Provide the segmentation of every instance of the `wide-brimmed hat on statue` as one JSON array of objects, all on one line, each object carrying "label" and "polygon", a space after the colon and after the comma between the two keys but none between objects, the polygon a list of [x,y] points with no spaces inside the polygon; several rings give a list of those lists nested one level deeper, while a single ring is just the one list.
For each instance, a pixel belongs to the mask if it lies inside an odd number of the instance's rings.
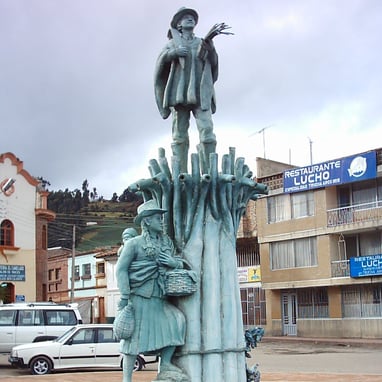
[{"label": "wide-brimmed hat on statue", "polygon": [[138,207],[137,211],[138,215],[136,216],[134,220],[135,224],[140,225],[141,222],[143,218],[154,215],[155,214],[163,214],[168,211],[160,208],[155,200],[152,199],[146,202],[145,202]]},{"label": "wide-brimmed hat on statue", "polygon": [[198,22],[198,14],[195,10],[190,8],[182,7],[177,12],[173,17],[170,25],[171,25],[172,28],[177,28],[178,23],[183,16],[187,14],[191,14],[194,17],[196,25]]}]

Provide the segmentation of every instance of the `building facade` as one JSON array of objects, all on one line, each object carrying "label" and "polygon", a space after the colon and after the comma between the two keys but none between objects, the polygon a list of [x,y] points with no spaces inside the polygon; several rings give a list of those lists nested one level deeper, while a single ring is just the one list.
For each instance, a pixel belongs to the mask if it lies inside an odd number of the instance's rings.
[{"label": "building facade", "polygon": [[47,200],[48,192],[42,188],[40,182],[25,170],[21,161],[13,153],[5,153],[0,155],[0,224],[1,228],[0,245],[0,300],[5,303],[20,301],[47,301],[47,274],[46,270],[47,260],[47,232],[48,222],[56,217],[53,212],[47,209]]},{"label": "building facade", "polygon": [[[238,280],[240,284],[240,288],[243,324],[245,328],[250,328],[256,326],[266,327],[267,323],[266,304],[266,298],[265,291],[262,287],[260,252],[260,248],[258,240],[257,211],[257,202],[250,200],[246,208],[246,212],[241,219],[237,235],[236,246]],[[284,170],[291,167],[283,163],[257,158],[257,172],[259,175],[279,173]]]},{"label": "building facade", "polygon": [[[89,252],[81,252],[77,253],[65,248],[53,248],[49,249],[48,271],[48,299],[57,303],[63,303],[74,302],[78,303],[79,309],[84,323],[104,323],[110,321],[108,317],[108,310],[112,309],[112,314],[111,323],[114,319],[114,311],[117,307],[106,307],[106,303],[110,305],[108,298],[113,288],[109,286],[109,283],[113,283],[114,273],[109,271],[109,260],[117,257],[116,255],[118,247],[113,248],[105,248],[95,249]],[[72,283],[72,274],[74,274],[74,280]],[[74,269],[72,269],[74,263]]]},{"label": "building facade", "polygon": [[269,186],[269,195],[256,200],[257,233],[260,249],[262,286],[266,295],[266,330],[269,335],[289,335],[305,337],[347,337],[370,338],[379,337],[382,330],[382,148],[368,152],[300,168],[290,167],[277,172],[262,171],[260,162],[258,181]]}]

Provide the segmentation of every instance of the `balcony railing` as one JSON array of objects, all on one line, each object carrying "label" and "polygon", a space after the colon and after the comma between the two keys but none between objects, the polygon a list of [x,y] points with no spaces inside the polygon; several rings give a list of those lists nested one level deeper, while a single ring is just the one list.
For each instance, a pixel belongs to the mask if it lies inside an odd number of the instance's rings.
[{"label": "balcony railing", "polygon": [[374,221],[382,218],[382,201],[377,201],[373,202],[354,205],[351,206],[333,209],[327,211],[327,227],[335,227],[340,225],[351,224],[355,223],[362,222]]},{"label": "balcony railing", "polygon": [[349,277],[350,275],[350,261],[348,260],[339,260],[337,261],[332,261],[331,264],[331,271],[332,277]]}]

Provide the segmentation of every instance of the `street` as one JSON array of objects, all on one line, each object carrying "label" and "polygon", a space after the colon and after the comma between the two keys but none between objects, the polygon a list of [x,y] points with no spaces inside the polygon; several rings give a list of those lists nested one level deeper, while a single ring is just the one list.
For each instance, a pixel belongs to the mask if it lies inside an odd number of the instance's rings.
[{"label": "street", "polygon": [[251,352],[252,358],[247,360],[247,364],[252,365],[258,362],[261,373],[289,373],[293,372],[306,373],[336,373],[359,374],[372,374],[380,376],[382,382],[382,363],[380,362],[382,355],[382,344],[373,344],[362,346],[360,344],[336,343],[326,343],[309,341],[305,342],[295,341],[268,341],[265,339]]},{"label": "street", "polygon": [[[372,344],[334,342],[328,343],[323,342],[276,339],[265,339],[251,352],[252,358],[247,359],[249,367],[258,362],[261,375],[261,382],[269,382],[273,381],[284,382],[300,381],[309,382],[325,381],[330,382],[382,382],[382,344]],[[121,371],[100,371],[62,372],[41,377],[30,375],[29,370],[19,370],[8,367],[0,357],[0,382],[9,382],[17,380],[43,380],[47,382],[63,381],[68,382],[95,382],[108,380],[108,382],[121,382]],[[155,371],[156,365],[149,365],[145,370],[134,374],[134,382],[151,382],[155,377]]]}]

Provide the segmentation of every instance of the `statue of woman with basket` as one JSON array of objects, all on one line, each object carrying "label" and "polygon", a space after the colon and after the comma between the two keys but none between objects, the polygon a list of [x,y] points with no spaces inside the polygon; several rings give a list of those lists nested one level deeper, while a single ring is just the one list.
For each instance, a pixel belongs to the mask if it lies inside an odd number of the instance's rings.
[{"label": "statue of woman with basket", "polygon": [[124,355],[123,366],[123,382],[131,382],[134,363],[137,355],[141,353],[157,353],[161,356],[160,372],[156,380],[168,380],[187,381],[188,379],[181,369],[172,364],[171,360],[176,347],[184,344],[185,336],[185,318],[182,312],[167,300],[165,293],[165,287],[166,273],[170,270],[183,269],[183,260],[175,254],[175,250],[171,239],[163,233],[162,224],[162,216],[166,211],[160,208],[154,200],[149,200],[138,207],[138,214],[135,219],[135,223],[141,225],[142,234],[127,241],[121,250],[116,269],[117,284],[121,294],[118,313],[114,323],[115,334],[121,339],[121,351]]}]

